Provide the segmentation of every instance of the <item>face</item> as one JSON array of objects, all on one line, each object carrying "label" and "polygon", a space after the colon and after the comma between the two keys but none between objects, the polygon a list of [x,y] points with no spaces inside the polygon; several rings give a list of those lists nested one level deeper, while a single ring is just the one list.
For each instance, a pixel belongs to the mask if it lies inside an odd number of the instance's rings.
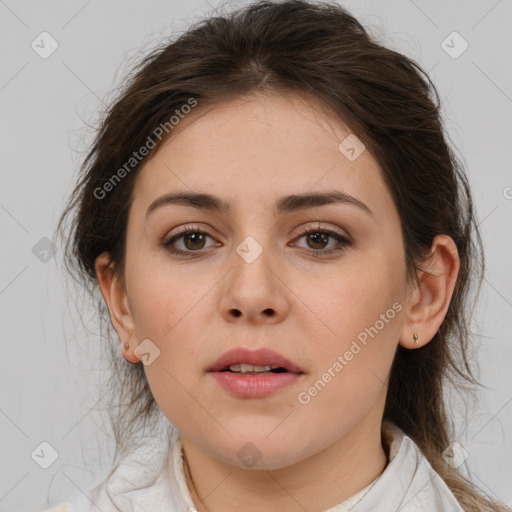
[{"label": "face", "polygon": [[[199,115],[190,114],[137,176],[127,229],[125,302],[133,330],[130,345],[139,345],[144,339],[150,355],[144,368],[154,397],[167,419],[179,429],[184,440],[221,461],[243,468],[245,452],[258,460],[258,469],[282,468],[324,451],[365,424],[380,424],[385,398],[385,384],[404,322],[401,311],[407,292],[404,252],[398,213],[379,167],[367,149],[357,156],[360,149],[349,136],[351,131],[340,120],[320,115],[320,106],[312,100],[297,95],[251,96],[215,105]],[[223,353],[240,347],[253,353],[259,349],[273,350],[295,365],[296,372],[268,372],[261,376],[209,371]],[[149,208],[159,197],[180,192],[212,195],[229,210],[208,208],[214,203],[164,202]],[[336,201],[303,199],[310,194],[338,194]],[[348,201],[338,200],[344,194],[355,199]]]}]

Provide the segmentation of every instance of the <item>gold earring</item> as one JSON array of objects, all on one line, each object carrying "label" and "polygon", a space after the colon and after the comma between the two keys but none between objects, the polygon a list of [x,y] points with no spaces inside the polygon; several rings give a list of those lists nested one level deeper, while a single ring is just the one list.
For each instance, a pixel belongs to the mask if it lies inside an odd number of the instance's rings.
[{"label": "gold earring", "polygon": [[414,332],[413,334],[413,338],[414,342],[418,347],[419,344],[419,336],[417,332]]}]

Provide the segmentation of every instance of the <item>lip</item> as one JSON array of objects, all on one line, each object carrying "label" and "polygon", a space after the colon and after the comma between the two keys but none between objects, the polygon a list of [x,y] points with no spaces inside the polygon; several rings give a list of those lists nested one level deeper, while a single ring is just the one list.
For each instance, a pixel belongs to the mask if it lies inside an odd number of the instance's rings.
[{"label": "lip", "polygon": [[300,374],[305,373],[300,367],[279,353],[271,349],[262,348],[254,350],[250,350],[242,347],[239,347],[228,351],[221,355],[211,367],[206,371],[213,372],[218,372],[226,368],[231,365],[242,363],[261,366],[269,365],[282,367],[290,373]]},{"label": "lip", "polygon": [[243,375],[230,372],[219,372],[210,372],[214,380],[226,391],[232,395],[239,398],[264,398],[298,382],[303,380],[304,374],[286,372],[282,373],[258,375]]},{"label": "lip", "polygon": [[[209,373],[220,386],[234,396],[244,398],[263,398],[300,381],[304,379],[305,372],[297,365],[280,354],[270,349],[263,349],[251,350],[243,348],[236,348],[226,352],[208,369]],[[281,367],[288,371],[280,373],[269,373],[258,375],[245,375],[222,370],[233,364],[241,363],[263,366],[269,365]]]}]

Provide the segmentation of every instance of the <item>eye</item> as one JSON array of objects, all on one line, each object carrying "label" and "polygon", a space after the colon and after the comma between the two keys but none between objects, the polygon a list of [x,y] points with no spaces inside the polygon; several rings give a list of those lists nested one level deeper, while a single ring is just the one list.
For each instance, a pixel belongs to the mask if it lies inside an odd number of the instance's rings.
[{"label": "eye", "polygon": [[[196,227],[188,227],[183,229],[178,233],[171,236],[163,240],[162,245],[165,249],[173,254],[188,256],[191,256],[191,253],[197,252],[205,248],[205,242],[206,238],[211,238],[208,232]],[[184,245],[184,249],[179,249],[174,246],[179,241]]]},{"label": "eye", "polygon": [[[301,235],[298,239],[304,238],[309,247],[305,248],[307,252],[316,256],[321,256],[336,253],[342,251],[348,246],[354,245],[351,241],[336,231],[329,229],[321,229],[317,227],[305,227],[300,230]],[[199,227],[189,226],[170,236],[164,239],[161,244],[163,248],[173,254],[188,257],[193,257],[195,252],[199,256],[203,250],[209,248],[205,245],[207,237],[213,239],[208,232],[203,230]],[[329,239],[337,241],[333,248],[325,249],[329,244]],[[182,244],[182,248],[176,248],[178,242]]]},{"label": "eye", "polygon": [[[301,229],[302,235],[298,238],[300,239],[304,238],[310,249],[308,252],[318,255],[331,254],[344,250],[348,246],[354,245],[353,243],[344,236],[331,229],[322,229],[315,227],[307,227]],[[327,250],[325,250],[329,243],[329,239],[333,239],[338,242],[334,247]]]}]

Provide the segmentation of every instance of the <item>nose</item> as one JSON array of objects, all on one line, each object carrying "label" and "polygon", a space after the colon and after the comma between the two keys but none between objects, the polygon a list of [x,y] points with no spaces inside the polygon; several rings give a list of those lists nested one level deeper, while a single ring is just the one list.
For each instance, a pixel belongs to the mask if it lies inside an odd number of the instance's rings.
[{"label": "nose", "polygon": [[284,280],[284,272],[272,262],[268,250],[264,250],[254,259],[245,257],[242,249],[233,254],[233,266],[226,276],[221,303],[222,314],[227,321],[234,322],[247,322],[255,325],[263,323],[277,323],[282,321],[289,312],[289,304],[287,296],[288,289]]}]

